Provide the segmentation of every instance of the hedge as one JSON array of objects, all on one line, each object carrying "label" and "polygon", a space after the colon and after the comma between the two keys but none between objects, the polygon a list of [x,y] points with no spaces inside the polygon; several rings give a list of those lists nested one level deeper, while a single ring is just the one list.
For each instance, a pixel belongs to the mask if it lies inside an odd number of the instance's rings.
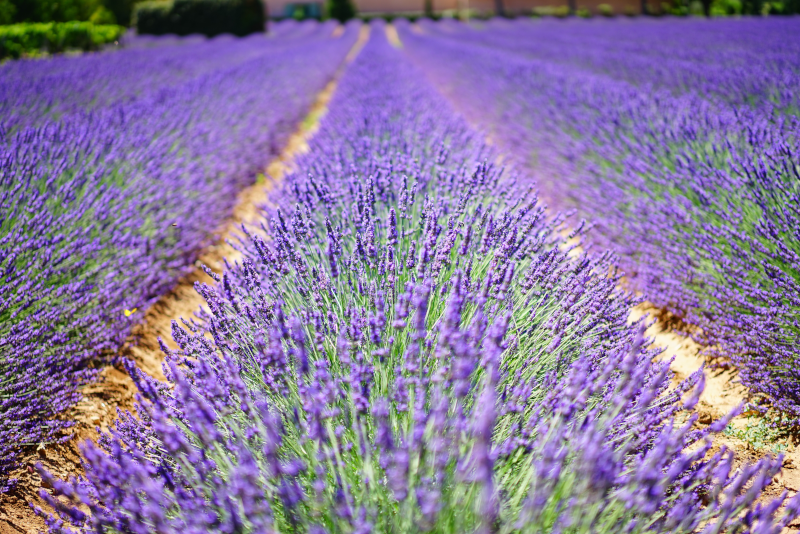
[{"label": "hedge", "polygon": [[9,58],[18,58],[24,54],[35,54],[43,51],[52,53],[61,52],[67,49],[93,50],[99,48],[102,44],[117,41],[125,31],[124,27],[116,25],[96,24],[89,22],[67,22],[61,23],[51,22],[49,23],[23,23],[0,26],[0,59]]},{"label": "hedge", "polygon": [[224,33],[240,36],[265,31],[265,12],[261,0],[175,0],[165,1],[144,2],[136,6],[134,16],[138,34],[152,34],[156,35],[169,34],[186,35],[199,33],[210,37]]}]

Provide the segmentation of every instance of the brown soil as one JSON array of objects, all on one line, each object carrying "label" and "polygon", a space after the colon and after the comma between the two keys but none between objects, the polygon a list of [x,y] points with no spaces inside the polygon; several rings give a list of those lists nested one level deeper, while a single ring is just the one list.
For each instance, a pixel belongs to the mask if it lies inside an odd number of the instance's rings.
[{"label": "brown soil", "polygon": [[[140,368],[155,378],[165,379],[161,368],[163,356],[158,344],[159,337],[175,348],[171,338],[171,322],[180,318],[191,318],[204,302],[193,286],[196,281],[211,283],[211,278],[199,267],[204,264],[216,272],[222,272],[225,258],[231,263],[241,258],[240,254],[228,243],[241,235],[241,224],[251,225],[259,220],[262,207],[267,203],[269,191],[287,172],[296,156],[308,150],[307,140],[315,133],[346,65],[352,61],[366,42],[370,28],[363,24],[357,41],[331,80],[318,95],[308,114],[289,139],[281,154],[270,163],[264,173],[266,179],[247,188],[240,193],[231,216],[218,230],[216,243],[201,253],[193,272],[179,281],[170,293],[165,295],[148,310],[142,323],[136,326],[129,341],[121,350],[123,354],[136,361]],[[32,505],[46,508],[37,493],[43,488],[47,489],[33,467],[38,462],[48,471],[64,479],[82,474],[80,444],[88,440],[97,440],[100,431],[106,431],[116,418],[117,410],[134,410],[136,387],[124,369],[108,366],[102,370],[100,380],[83,389],[83,400],[63,416],[76,422],[71,439],[63,444],[42,445],[23,454],[25,468],[10,475],[20,481],[14,491],[0,496],[0,534],[36,533],[45,530],[44,521],[33,512]],[[342,33],[338,26],[334,31],[334,37],[339,37]]]},{"label": "brown soil", "polygon": [[[663,358],[675,358],[670,367],[674,374],[673,380],[677,383],[686,378],[705,364],[707,360],[702,354],[702,347],[691,339],[675,332],[676,321],[668,312],[664,312],[654,307],[648,302],[633,309],[630,316],[631,321],[638,319],[647,314],[651,317],[657,319],[656,323],[647,330],[647,335],[654,340],[654,344],[664,350]],[[737,382],[735,372],[730,370],[705,369],[705,388],[698,405],[698,411],[711,416],[715,420],[721,418],[746,400],[747,390]],[[704,421],[708,417],[703,416]]]},{"label": "brown soil", "polygon": [[[647,315],[658,320],[645,332],[653,341],[655,346],[664,349],[661,358],[674,358],[669,368],[674,372],[673,382],[678,383],[705,365],[705,387],[696,408],[699,426],[704,427],[729,413],[747,400],[747,389],[739,383],[735,369],[710,368],[701,346],[688,337],[678,334],[675,330],[692,331],[668,312],[659,309],[646,302],[634,308],[629,318],[633,321]],[[782,472],[776,477],[772,486],[766,490],[760,500],[765,502],[777,497],[786,489],[791,497],[800,490],[800,448],[793,440],[781,440],[786,447]],[[746,441],[721,433],[714,436],[712,453],[716,453],[723,445],[736,454],[736,467],[746,462],[755,462],[770,451],[758,450]],[[731,427],[743,429],[751,421],[746,412],[732,419]],[[789,526],[800,527],[800,518]]]}]

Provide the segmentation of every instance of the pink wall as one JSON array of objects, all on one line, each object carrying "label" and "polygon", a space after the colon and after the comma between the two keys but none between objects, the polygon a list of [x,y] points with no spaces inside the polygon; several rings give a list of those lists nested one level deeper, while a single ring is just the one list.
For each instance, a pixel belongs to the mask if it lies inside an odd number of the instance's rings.
[{"label": "pink wall", "polygon": [[[421,14],[424,10],[424,0],[353,0],[358,12],[363,14],[404,13],[410,14],[414,13]],[[470,10],[474,10],[483,13],[494,13],[494,0],[432,0],[432,5],[434,12],[452,11],[468,6]],[[568,6],[568,0],[503,0],[504,6],[508,13],[519,14],[530,14],[534,8]],[[621,15],[631,10],[638,13],[641,5],[641,0],[576,0],[577,8],[586,8],[597,13],[597,6],[601,4],[608,4],[613,7],[615,14]],[[324,0],[266,0],[270,16],[277,17],[283,16],[286,5],[297,2],[317,1],[323,4]],[[647,0],[653,9],[657,6],[659,0]]]}]

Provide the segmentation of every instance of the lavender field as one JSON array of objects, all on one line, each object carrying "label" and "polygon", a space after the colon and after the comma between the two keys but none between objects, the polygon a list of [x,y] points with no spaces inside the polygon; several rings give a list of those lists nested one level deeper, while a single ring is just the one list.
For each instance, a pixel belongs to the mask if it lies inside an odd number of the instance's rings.
[{"label": "lavender field", "polygon": [[[264,35],[241,38],[134,37],[117,51],[0,64],[0,520],[17,531],[63,533],[454,533],[721,533],[778,533],[800,527],[800,498],[791,473],[800,406],[800,188],[799,129],[800,18],[735,19],[407,21],[360,23],[279,23]],[[52,469],[58,444],[75,443],[76,408],[109,366],[127,372],[138,394],[135,410],[119,409],[114,423],[81,446],[79,467]],[[632,310],[646,302],[673,320],[666,327],[699,343],[696,368],[684,376],[671,371],[675,355],[648,335],[653,318],[631,319]],[[171,326],[171,340],[159,340],[163,375],[152,376],[121,348],[135,342],[134,330],[158,319]],[[208,278],[192,283],[203,304],[193,315],[153,318],[152,310],[197,270]],[[744,393],[734,409],[706,417],[703,390],[723,368]],[[221,232],[249,187],[266,189],[255,220],[229,235]],[[729,437],[745,415],[770,431],[771,449]],[[230,239],[229,259],[218,266],[199,265],[198,257],[221,238]],[[263,181],[268,166],[278,160],[288,171]]]},{"label": "lavender field", "polygon": [[[703,330],[697,335],[713,355],[737,366],[741,379],[760,402],[777,407],[794,423],[800,415],[800,343],[799,198],[800,159],[797,85],[800,80],[800,41],[796,19],[769,21],[749,20],[628,25],[625,29],[603,24],[566,34],[555,25],[543,25],[534,33],[527,23],[497,23],[480,33],[457,26],[450,33],[435,30],[424,36],[404,31],[410,46],[428,71],[476,122],[491,132],[514,160],[535,174],[551,206],[564,210],[575,209],[595,226],[598,243],[620,252],[620,264],[635,289],[645,292],[648,299]],[[470,62],[457,61],[468,47]]]}]

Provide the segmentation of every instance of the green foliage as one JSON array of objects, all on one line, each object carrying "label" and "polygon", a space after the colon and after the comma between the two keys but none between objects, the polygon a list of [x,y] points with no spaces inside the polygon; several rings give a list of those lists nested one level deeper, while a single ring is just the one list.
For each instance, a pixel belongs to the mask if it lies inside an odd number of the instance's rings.
[{"label": "green foliage", "polygon": [[135,7],[133,13],[133,23],[139,34],[153,34],[158,35],[168,33],[169,14],[173,4],[169,1],[158,0],[139,2]]},{"label": "green foliage", "polygon": [[4,0],[15,7],[15,15],[12,22],[54,22],[87,21],[99,10],[104,7],[102,0]]},{"label": "green foliage", "polygon": [[711,6],[711,16],[723,16],[738,15],[742,13],[742,2],[739,0],[715,0]]},{"label": "green foliage", "polygon": [[0,58],[18,58],[24,54],[34,55],[43,52],[61,52],[67,49],[96,50],[100,45],[118,40],[125,30],[122,26],[103,24],[94,24],[90,22],[71,22],[63,23],[51,22],[49,23],[25,23],[0,26]]},{"label": "green foliage", "polygon": [[325,12],[328,18],[334,19],[339,21],[344,22],[353,18],[356,16],[356,10],[351,0],[327,0],[325,4]]},{"label": "green foliage", "polygon": [[[784,15],[800,13],[800,0],[791,0],[767,2],[763,0],[713,0],[710,7],[710,16],[763,15]],[[673,0],[662,3],[662,12],[669,15],[680,16],[694,15],[699,16],[704,15],[702,2],[698,0]]]},{"label": "green foliage", "polygon": [[578,17],[583,18],[590,18],[594,15],[593,14],[591,10],[587,8],[579,8],[576,13]]},{"label": "green foliage", "polygon": [[14,17],[17,10],[15,5],[9,0],[0,0],[0,25],[5,25],[10,24],[14,22]]},{"label": "green foliage", "polygon": [[612,17],[614,16],[614,12],[613,7],[609,4],[604,4],[606,3],[598,5],[598,13],[603,16],[606,17]]},{"label": "green foliage", "polygon": [[671,2],[661,2],[661,11],[666,15],[679,16],[683,17],[688,16],[689,12],[688,5],[682,2]]},{"label": "green foliage", "polygon": [[[87,21],[97,24],[119,24],[125,26],[131,25],[133,12],[140,0],[0,0],[0,24],[10,24],[15,23]],[[262,0],[196,0],[185,4],[198,4],[187,8],[178,6],[180,12],[175,18],[177,23],[183,23],[190,19],[190,25],[195,26],[198,18],[203,19],[219,18],[222,25],[226,28],[221,31],[213,31],[212,35],[228,32],[238,35],[242,35],[256,31],[262,31],[265,19]],[[180,33],[170,29],[163,33]],[[230,20],[232,16],[236,21],[231,27]]]},{"label": "green foliage", "polygon": [[788,448],[787,443],[789,435],[787,428],[792,428],[782,416],[770,413],[764,414],[756,413],[748,416],[746,425],[741,429],[730,424],[724,430],[725,434],[744,441],[756,450],[765,450],[777,454],[785,452]]},{"label": "green foliage", "polygon": [[112,13],[117,23],[126,26],[130,26],[131,22],[134,0],[103,0],[103,4],[106,9]]},{"label": "green foliage", "polygon": [[98,24],[120,24],[126,26],[130,24],[131,16],[134,0],[0,0],[0,24],[8,24],[28,22],[55,22],[88,21]]},{"label": "green foliage", "polygon": [[560,6],[547,6],[537,7],[533,9],[533,15],[537,17],[547,17],[552,16],[560,18],[565,18],[569,16],[569,7],[564,5]]},{"label": "green foliage", "polygon": [[284,6],[284,10],[282,14],[285,18],[291,18],[297,20],[305,20],[312,19],[317,20],[322,18],[322,14],[321,5],[316,2],[299,2],[297,3],[289,3]]},{"label": "green foliage", "polygon": [[800,14],[800,0],[784,0],[784,14]]},{"label": "green foliage", "polygon": [[777,1],[764,3],[761,10],[761,15],[791,15],[800,13],[800,0],[788,0],[784,1]]},{"label": "green foliage", "polygon": [[210,37],[224,33],[241,36],[256,32],[263,32],[265,27],[265,13],[261,0],[175,0],[171,2],[143,2],[136,6],[134,17],[136,27],[139,34],[152,34],[156,35],[169,34],[185,35],[199,33]]},{"label": "green foliage", "polygon": [[704,16],[703,9],[703,5],[701,1],[697,0],[693,0],[688,3],[688,14],[695,16]]},{"label": "green foliage", "polygon": [[89,18],[89,22],[90,22],[96,25],[109,24],[116,24],[117,19],[113,13],[104,6],[100,6]]}]

